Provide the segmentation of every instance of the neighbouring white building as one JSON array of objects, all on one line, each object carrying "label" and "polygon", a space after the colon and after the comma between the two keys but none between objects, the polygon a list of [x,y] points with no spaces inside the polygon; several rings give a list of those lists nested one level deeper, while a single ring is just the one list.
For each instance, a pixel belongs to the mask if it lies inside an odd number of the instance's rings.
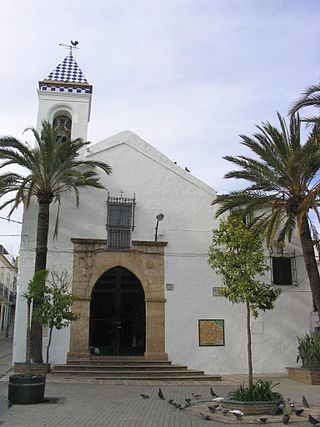
[{"label": "neighbouring white building", "polygon": [[[247,372],[245,307],[239,304],[233,305],[218,294],[217,288],[221,286],[221,280],[207,264],[207,255],[212,236],[212,230],[218,223],[211,203],[216,195],[215,190],[176,164],[148,143],[130,131],[123,131],[91,146],[83,154],[84,158],[102,160],[112,166],[112,175],[101,177],[107,190],[82,190],[80,196],[80,207],[76,208],[74,195],[64,194],[60,210],[59,237],[53,240],[56,206],[51,207],[48,253],[48,269],[65,268],[69,273],[73,291],[77,298],[74,308],[82,317],[69,328],[54,333],[50,362],[59,363],[89,355],[142,356],[150,360],[167,359],[212,373]],[[283,292],[276,304],[276,310],[264,313],[252,325],[255,372],[283,372],[286,366],[295,366],[297,354],[297,337],[311,328],[312,298],[300,246],[297,240],[293,240],[281,255],[265,251],[272,268],[265,279],[282,288]],[[39,130],[43,119],[49,120],[73,136],[86,139],[92,96],[92,90],[71,53],[45,80],[39,82],[39,106],[37,124]],[[20,258],[18,299],[14,346],[14,362],[23,362],[25,351],[25,318],[26,306],[21,295],[34,270],[36,218],[37,206],[35,202],[24,214]]]},{"label": "neighbouring white building", "polygon": [[17,261],[0,243],[0,338],[13,338],[13,333],[15,310],[17,283],[17,278],[18,272],[17,265]]}]

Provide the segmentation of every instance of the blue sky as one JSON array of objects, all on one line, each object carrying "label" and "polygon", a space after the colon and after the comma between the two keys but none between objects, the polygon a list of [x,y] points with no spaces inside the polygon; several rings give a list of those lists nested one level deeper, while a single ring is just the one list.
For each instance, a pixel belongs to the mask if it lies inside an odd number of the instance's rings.
[{"label": "blue sky", "polygon": [[[91,0],[63,1],[31,0],[27,3],[17,0],[0,4],[1,99],[0,108],[0,134],[23,138],[22,132],[25,127],[35,125],[37,110],[37,82],[47,76],[68,53],[59,44],[78,39],[80,49],[76,51],[75,56],[88,81],[94,85],[93,103],[88,140],[95,142],[127,128],[136,133],[184,168],[187,165],[191,172],[221,193],[230,190],[234,184],[222,177],[231,167],[221,156],[243,153],[238,134],[252,134],[260,121],[276,122],[276,111],[286,115],[289,107],[306,87],[319,82],[320,72],[319,40],[320,36],[320,12],[319,1],[243,0],[113,0],[103,1]],[[19,226],[0,220],[0,234],[19,234]],[[18,237],[0,236],[0,242],[17,253]],[[17,212],[12,219],[19,219],[22,212]]]}]

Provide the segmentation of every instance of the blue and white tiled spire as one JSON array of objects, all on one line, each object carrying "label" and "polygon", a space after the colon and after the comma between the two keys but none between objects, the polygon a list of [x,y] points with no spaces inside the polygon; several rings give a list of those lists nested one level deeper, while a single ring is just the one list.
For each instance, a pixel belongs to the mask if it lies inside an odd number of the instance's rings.
[{"label": "blue and white tiled spire", "polygon": [[82,71],[73,57],[71,52],[49,75],[45,80],[50,80],[67,82],[78,83],[88,83]]},{"label": "blue and white tiled spire", "polygon": [[39,87],[41,91],[59,92],[76,93],[92,93],[92,86],[88,84],[88,83],[82,71],[75,60],[71,51],[68,55],[44,80],[39,82]]}]

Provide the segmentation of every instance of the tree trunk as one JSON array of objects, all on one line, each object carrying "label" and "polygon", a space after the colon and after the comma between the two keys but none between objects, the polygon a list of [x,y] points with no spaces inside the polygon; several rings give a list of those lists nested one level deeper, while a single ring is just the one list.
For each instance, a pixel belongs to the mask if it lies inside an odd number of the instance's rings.
[{"label": "tree trunk", "polygon": [[[49,223],[49,207],[50,203],[47,201],[44,202],[38,201],[37,237],[36,250],[35,268],[35,272],[41,270],[46,269],[47,255],[47,246]],[[35,363],[43,363],[42,350],[42,326],[32,315],[31,328],[31,357]],[[35,299],[33,302],[33,308],[36,308],[41,302],[41,295],[40,298]]]},{"label": "tree trunk", "polygon": [[251,327],[250,318],[251,316],[250,311],[250,307],[248,302],[246,302],[247,320],[247,345],[248,365],[248,386],[252,388],[253,382],[253,372],[252,353],[251,332]]},{"label": "tree trunk", "polygon": [[319,272],[316,261],[313,243],[309,226],[308,220],[309,219],[305,218],[302,223],[300,231],[300,239],[304,258],[304,262],[306,267],[312,293],[313,300],[318,314],[319,320],[320,322],[320,277]]},{"label": "tree trunk", "polygon": [[27,319],[26,338],[26,363],[25,376],[27,377],[31,377],[31,366],[30,347],[30,328],[31,308],[31,299],[27,298]]},{"label": "tree trunk", "polygon": [[53,327],[50,327],[49,335],[48,346],[47,344],[46,359],[46,363],[48,366],[49,362],[49,352],[52,339],[52,337]]}]

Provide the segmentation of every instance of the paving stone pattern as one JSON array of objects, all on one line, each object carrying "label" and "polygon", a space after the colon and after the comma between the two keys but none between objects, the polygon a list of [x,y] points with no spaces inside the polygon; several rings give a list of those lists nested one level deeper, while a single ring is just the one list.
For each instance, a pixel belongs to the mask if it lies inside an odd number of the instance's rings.
[{"label": "paving stone pattern", "polygon": [[[162,385],[161,388],[166,398],[164,402],[157,397],[158,384],[151,385],[75,384],[63,384],[46,384],[46,399],[59,398],[54,402],[48,402],[36,405],[14,405],[0,415],[0,424],[9,427],[35,427],[46,426],[50,427],[61,426],[78,426],[143,427],[195,427],[210,426],[221,427],[226,425],[221,423],[203,420],[198,416],[192,415],[175,409],[166,402],[170,397],[177,402],[183,402],[186,397],[191,397],[191,393],[202,394],[202,399],[210,400],[209,387],[202,385]],[[301,395],[305,394],[311,403],[319,403],[320,397],[320,386],[302,386],[283,377],[278,388],[286,397],[289,393],[294,400],[301,400]],[[232,384],[213,384],[218,394],[224,395],[232,388]],[[7,391],[7,383],[2,381],[0,385],[0,395],[4,401]],[[309,422],[292,422],[291,426],[300,427],[310,426]],[[140,398],[140,393],[151,395],[149,399]],[[272,424],[272,426],[282,425],[284,424]]]}]

